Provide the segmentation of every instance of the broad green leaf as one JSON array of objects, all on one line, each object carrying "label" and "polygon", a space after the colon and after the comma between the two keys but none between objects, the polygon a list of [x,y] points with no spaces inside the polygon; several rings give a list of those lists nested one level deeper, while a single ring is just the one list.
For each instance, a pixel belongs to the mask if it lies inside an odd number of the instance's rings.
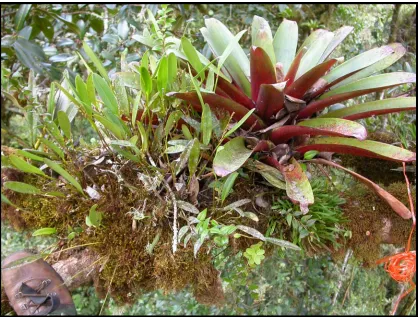
[{"label": "broad green leaf", "polygon": [[108,84],[110,84],[110,80],[107,72],[103,65],[99,59],[93,51],[88,45],[86,42],[83,42],[83,48],[86,53],[95,66],[98,71]]},{"label": "broad green leaf", "polygon": [[199,140],[195,138],[190,153],[188,165],[189,170],[189,174],[192,175],[196,172],[200,156],[200,144]]},{"label": "broad green leaf", "polygon": [[19,37],[13,44],[14,50],[15,48],[16,55],[20,62],[37,73],[45,76],[45,69],[42,63],[46,62],[46,56],[44,52],[40,46],[33,42],[27,40],[23,38]]},{"label": "broad green leaf", "polygon": [[287,196],[295,203],[299,203],[301,211],[305,214],[309,211],[308,206],[314,203],[314,197],[313,193],[312,188],[306,175],[303,171],[302,168],[295,158],[292,157],[289,162],[287,166],[280,165],[280,170],[285,178],[286,184],[286,190]]},{"label": "broad green leaf", "polygon": [[186,138],[186,139],[190,140],[193,139],[193,136],[190,131],[188,127],[184,124],[183,123],[181,128],[183,133]]},{"label": "broad green leaf", "polygon": [[175,54],[174,53],[170,53],[168,56],[168,84],[170,85],[175,82],[175,81],[177,77],[177,58]]},{"label": "broad green leaf", "polygon": [[140,75],[138,73],[134,72],[119,72],[115,74],[119,79],[121,84],[127,87],[139,90],[141,89]]},{"label": "broad green leaf", "polygon": [[304,153],[304,160],[310,160],[314,158],[319,152],[314,150],[310,150],[312,151],[308,151]]},{"label": "broad green leaf", "polygon": [[86,216],[86,224],[90,227],[99,227],[101,223],[102,217],[103,212],[96,211],[98,205],[96,204],[95,204],[90,208],[89,213],[89,214],[90,215]]},{"label": "broad green leaf", "polygon": [[[185,201],[177,200],[178,207],[186,211],[190,212],[194,214],[199,214],[199,209],[190,203]],[[179,237],[181,236],[180,233],[182,230],[180,229],[179,233]],[[180,238],[179,239],[180,241]]]},{"label": "broad green leaf", "polygon": [[125,133],[123,129],[119,126],[110,120],[102,116],[98,115],[93,115],[94,119],[98,121],[108,130],[112,133],[119,139],[124,139],[125,137]]},{"label": "broad green leaf", "polygon": [[118,103],[116,98],[112,90],[103,78],[96,74],[93,74],[93,81],[96,89],[105,106],[114,114],[118,114]]},{"label": "broad green leaf", "polygon": [[67,139],[71,139],[71,124],[66,113],[63,111],[59,111],[57,115],[59,124],[64,133],[64,134]]},{"label": "broad green leaf", "polygon": [[17,154],[33,160],[43,162],[43,157],[36,155],[32,153],[28,152],[27,151],[18,149],[16,152]]},{"label": "broad green leaf", "polygon": [[141,137],[141,146],[143,153],[146,153],[148,150],[148,135],[142,123],[143,122],[138,121],[137,123],[138,129],[140,133]]},{"label": "broad green leaf", "polygon": [[316,39],[309,44],[311,45],[301,45],[308,47],[307,51],[302,58],[296,75],[296,79],[300,77],[318,64],[322,55],[328,46],[331,42],[334,36],[335,35],[331,32],[323,30],[317,30],[321,31]]},{"label": "broad green leaf", "polygon": [[55,84],[56,83],[52,82],[50,87],[50,91],[48,97],[47,107],[47,111],[51,116],[54,115],[55,105]]},{"label": "broad green leaf", "polygon": [[65,170],[59,165],[57,163],[45,158],[44,161],[45,165],[46,164],[53,170],[59,174],[71,184],[81,193],[84,195],[85,195],[83,191],[81,186],[78,181]]},{"label": "broad green leaf", "polygon": [[208,105],[207,104],[203,104],[202,109],[203,109],[202,114],[201,121],[202,141],[204,145],[208,145],[210,142],[212,134],[212,116],[211,111]]},{"label": "broad green leaf", "polygon": [[16,156],[12,155],[10,155],[9,158],[10,162],[18,169],[26,173],[30,173],[46,176],[45,173],[38,168],[28,163],[22,159]]},{"label": "broad green leaf", "polygon": [[[237,43],[234,47],[233,51],[225,62],[224,65],[237,84],[244,92],[247,96],[251,96],[251,90],[250,83],[248,79],[250,75],[250,67],[248,58],[242,48]],[[213,18],[204,20],[206,27],[201,29],[202,34],[216,56],[221,56],[224,52],[230,42],[234,40],[233,34],[228,30],[226,26],[219,21]]]},{"label": "broad green leaf", "polygon": [[118,146],[132,148],[137,156],[138,155],[140,154],[140,151],[136,145],[129,141],[123,140],[110,140],[109,143],[111,145],[116,145]]},{"label": "broad green leaf", "polygon": [[217,150],[215,157],[213,161],[213,167],[216,174],[221,177],[226,176],[235,171],[243,165],[251,155],[253,151],[246,148],[245,143],[243,137],[237,137],[228,142],[224,146],[220,146]]},{"label": "broad green leaf", "polygon": [[201,221],[205,220],[207,212],[207,208],[206,208],[198,214],[197,218],[200,222]]},{"label": "broad green leaf", "polygon": [[294,244],[288,241],[275,238],[269,237],[265,237],[265,241],[268,242],[278,245],[282,247],[299,251],[301,250],[301,248]]},{"label": "broad green leaf", "polygon": [[45,125],[50,135],[57,141],[59,145],[63,148],[65,147],[65,142],[63,137],[58,127],[55,123],[54,121],[47,119],[44,122]]},{"label": "broad green leaf", "polygon": [[356,120],[373,116],[396,112],[411,110],[416,110],[416,97],[399,97],[397,98],[392,98],[374,101],[366,103],[359,104],[345,108],[329,112],[326,114],[320,116],[320,118],[343,118],[347,120]]},{"label": "broad green leaf", "polygon": [[391,145],[379,142],[367,140],[361,141],[352,138],[336,137],[325,137],[321,138],[311,138],[308,144],[297,147],[295,150],[299,152],[304,153],[310,150],[315,150],[329,152],[334,152],[362,156],[371,157],[400,162],[408,162],[416,160],[416,154],[405,149]]},{"label": "broad green leaf", "polygon": [[163,94],[165,93],[167,89],[168,79],[168,63],[167,58],[168,57],[164,56],[160,59],[158,67],[157,80],[157,88],[160,93]]},{"label": "broad green leaf", "polygon": [[287,74],[291,64],[295,57],[298,39],[298,26],[296,22],[285,19],[283,19],[274,37],[273,42],[274,50],[275,52],[276,62],[282,63],[283,69],[284,74]]},{"label": "broad green leaf", "polygon": [[181,118],[182,114],[182,112],[178,110],[177,110],[173,112],[172,112],[168,118],[164,128],[165,132],[165,136],[169,136],[168,135],[176,122]]},{"label": "broad green leaf", "polygon": [[15,29],[16,31],[20,31],[23,27],[27,16],[31,8],[32,4],[21,4],[15,16]]},{"label": "broad green leaf", "polygon": [[201,74],[200,75],[201,79],[205,78],[204,77],[204,73],[202,72],[203,66],[200,60],[196,50],[194,47],[186,37],[182,37],[181,42],[184,54],[186,55],[187,59],[192,66],[196,71],[196,72]]},{"label": "broad green leaf", "polygon": [[21,182],[12,181],[8,181],[3,184],[3,186],[4,188],[9,189],[13,191],[25,194],[40,194],[41,192],[38,188],[32,185]]},{"label": "broad green leaf", "polygon": [[32,236],[49,235],[55,234],[56,232],[56,228],[43,228],[39,229],[32,233]]},{"label": "broad green leaf", "polygon": [[60,158],[64,160],[65,158],[64,151],[55,144],[51,141],[47,139],[43,138],[41,138],[40,141],[50,149],[57,154]]},{"label": "broad green leaf", "polygon": [[123,81],[120,77],[116,77],[114,81],[115,96],[120,107],[120,113],[122,114],[129,115],[130,110],[129,105],[128,97],[125,86],[124,87]]},{"label": "broad green leaf", "polygon": [[223,203],[230,193],[232,189],[236,179],[238,176],[239,175],[238,172],[234,172],[230,174],[229,174],[222,187],[221,198],[222,203]]},{"label": "broad green leaf", "polygon": [[91,104],[95,106],[97,109],[97,102],[94,85],[93,77],[93,73],[91,72],[88,77],[86,82],[87,92],[88,98]]},{"label": "broad green leaf", "polygon": [[150,75],[147,69],[143,67],[141,67],[140,69],[140,73],[141,79],[140,77],[142,91],[149,97],[152,91],[152,80]]},{"label": "broad green leaf", "polygon": [[[92,113],[91,101],[89,97],[89,94],[87,86],[83,81],[79,74],[78,76],[77,74],[75,81],[76,86],[77,94],[79,97],[84,106],[85,112],[91,117]],[[93,95],[94,93],[94,88],[93,90]]]},{"label": "broad green leaf", "polygon": [[266,52],[270,59],[271,64],[274,66],[276,63],[275,51],[273,45],[273,38],[271,30],[268,22],[263,18],[255,15],[253,19],[252,25],[251,29],[252,29],[251,35],[252,41],[252,45],[261,48]]}]

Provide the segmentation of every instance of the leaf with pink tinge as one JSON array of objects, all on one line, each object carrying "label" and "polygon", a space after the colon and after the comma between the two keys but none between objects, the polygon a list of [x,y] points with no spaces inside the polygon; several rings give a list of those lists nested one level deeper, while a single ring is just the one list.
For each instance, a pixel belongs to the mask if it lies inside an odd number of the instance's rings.
[{"label": "leaf with pink tinge", "polygon": [[252,46],[250,50],[250,60],[251,82],[251,95],[253,100],[256,101],[258,97],[261,84],[272,84],[276,83],[276,79],[275,70],[273,65],[267,53],[260,47]]},{"label": "leaf with pink tinge", "polygon": [[296,98],[301,99],[307,91],[311,88],[313,84],[327,72],[338,60],[336,59],[331,59],[314,67],[299,78],[289,86],[285,89],[285,93],[291,96]]},{"label": "leaf with pink tinge", "polygon": [[[201,92],[202,100],[206,103],[213,109],[217,109],[226,111],[230,113],[230,114],[234,113],[234,119],[238,121],[246,115],[250,110],[230,99],[220,96],[216,94],[212,93]],[[178,92],[171,92],[166,94],[167,96],[171,96],[190,102],[194,108],[198,111],[202,111],[200,101],[197,93],[195,91],[191,92],[186,92],[182,93]],[[259,117],[253,113],[248,118],[242,125],[247,129],[251,128],[254,124],[254,130],[262,129],[265,125],[263,121]]]},{"label": "leaf with pink tinge", "polygon": [[358,179],[375,192],[379,196],[388,203],[391,208],[400,216],[404,219],[411,219],[412,215],[409,209],[402,203],[392,195],[373,182],[363,176],[343,167],[343,166],[337,164],[333,162],[322,159],[313,159],[308,161],[311,163],[316,163],[323,164],[338,168],[344,170]]},{"label": "leaf with pink tinge", "polygon": [[319,118],[303,121],[295,125],[282,126],[272,131],[270,138],[275,144],[281,144],[296,136],[307,134],[311,136],[320,135],[356,137],[361,140],[365,140],[367,136],[367,131],[361,124],[352,121],[341,119],[329,118],[325,119]]},{"label": "leaf with pink tinge", "polygon": [[314,197],[313,193],[312,188],[307,177],[302,168],[299,164],[295,158],[291,158],[289,166],[279,165],[280,170],[285,178],[286,184],[286,192],[291,201],[295,203],[299,203],[302,213],[306,214],[309,210],[308,206],[314,203]]},{"label": "leaf with pink tinge", "polygon": [[247,149],[243,137],[236,137],[224,145],[219,147],[214,158],[213,163],[213,167],[216,175],[223,177],[228,175],[233,172],[239,169],[246,162],[253,152],[253,150]]},{"label": "leaf with pink tinge", "polygon": [[343,118],[347,120],[356,120],[378,115],[397,112],[412,110],[416,110],[416,97],[399,97],[397,98],[393,98],[369,102],[352,106],[334,111],[329,112],[326,114],[320,116],[320,118]]},{"label": "leaf with pink tinge", "polygon": [[285,97],[284,96],[284,88],[286,85],[286,81],[281,83],[269,85],[267,84],[262,84],[259,91],[257,100],[256,105],[257,112],[263,120],[269,120],[273,116],[279,112],[284,106]]},{"label": "leaf with pink tinge", "polygon": [[299,52],[298,52],[289,69],[284,79],[284,81],[287,81],[287,85],[291,85],[294,82],[301,60],[306,52],[307,50],[307,48],[306,47],[302,47]]},{"label": "leaf with pink tinge", "polygon": [[323,152],[332,152],[377,158],[399,162],[409,162],[416,161],[416,153],[414,153],[405,149],[387,144],[379,142],[367,140],[361,141],[355,139],[339,137],[325,137],[323,138],[314,138],[310,139],[308,144],[297,147],[295,150],[303,154],[304,153],[311,150],[315,150]]},{"label": "leaf with pink tinge", "polygon": [[351,33],[354,28],[350,26],[343,26],[334,32],[334,36],[330,43],[322,55],[319,61],[321,63],[327,58],[342,41],[346,38],[349,33]]},{"label": "leaf with pink tinge", "polygon": [[219,76],[217,84],[217,87],[221,89],[235,101],[240,104],[241,104],[247,108],[247,109],[251,109],[255,108],[255,103],[242,91],[234,85],[230,83],[224,79],[220,77]]},{"label": "leaf with pink tinge", "polygon": [[299,118],[305,118],[309,117],[318,111],[320,111],[333,104],[367,94],[380,91],[403,84],[416,82],[416,74],[404,72],[395,72],[393,73],[387,73],[364,78],[340,87],[331,90],[321,96],[319,100],[312,102],[299,113]]}]

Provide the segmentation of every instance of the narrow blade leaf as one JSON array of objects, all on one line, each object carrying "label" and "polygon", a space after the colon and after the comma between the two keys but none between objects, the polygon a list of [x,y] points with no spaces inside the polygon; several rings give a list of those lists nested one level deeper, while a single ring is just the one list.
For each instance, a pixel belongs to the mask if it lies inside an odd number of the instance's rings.
[{"label": "narrow blade leaf", "polygon": [[339,137],[329,137],[325,138],[311,138],[308,144],[297,147],[295,150],[302,153],[312,150],[316,150],[322,152],[332,152],[377,158],[399,162],[410,162],[416,160],[416,154],[412,152],[402,148],[379,142],[368,140],[360,141],[355,139]]},{"label": "narrow blade leaf", "polygon": [[81,186],[76,179],[72,176],[58,164],[50,160],[45,158],[44,161],[50,168],[59,174],[71,184],[81,193],[84,195],[84,193]]}]

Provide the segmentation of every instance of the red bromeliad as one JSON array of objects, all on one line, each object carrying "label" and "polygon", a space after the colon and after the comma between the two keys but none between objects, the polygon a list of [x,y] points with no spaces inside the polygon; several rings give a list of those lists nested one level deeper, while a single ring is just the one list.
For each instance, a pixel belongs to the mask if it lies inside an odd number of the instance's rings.
[{"label": "red bromeliad", "polygon": [[[394,63],[406,53],[401,44],[395,43],[369,50],[345,62],[340,58],[328,58],[334,50],[354,28],[345,26],[334,32],[323,30],[314,30],[297,51],[298,29],[296,22],[284,20],[273,37],[267,21],[255,15],[252,26],[252,45],[249,51],[249,59],[237,42],[244,32],[235,36],[217,19],[207,19],[201,31],[212,52],[219,60],[216,85],[208,84],[209,73],[213,71],[214,64],[204,64],[204,58],[196,52],[190,53],[190,48],[182,44],[181,56],[188,60],[206,88],[199,91],[174,92],[167,94],[189,102],[197,111],[202,111],[202,103],[206,103],[212,110],[228,112],[236,121],[247,117],[242,126],[246,131],[244,137],[236,132],[236,136],[218,149],[213,162],[214,172],[220,176],[226,176],[244,164],[262,174],[269,182],[278,187],[285,188],[290,199],[300,204],[302,212],[307,212],[314,199],[310,184],[297,159],[309,151],[351,154],[401,162],[416,161],[416,154],[407,150],[383,143],[366,140],[367,132],[364,126],[354,120],[390,113],[416,109],[416,97],[393,98],[374,101],[332,111],[328,107],[356,97],[404,84],[415,83],[416,75],[412,73],[400,72],[377,74]],[[403,219],[412,217],[405,206],[377,185],[359,175],[353,174],[374,189]],[[254,152],[258,152],[259,161],[249,159]]]}]

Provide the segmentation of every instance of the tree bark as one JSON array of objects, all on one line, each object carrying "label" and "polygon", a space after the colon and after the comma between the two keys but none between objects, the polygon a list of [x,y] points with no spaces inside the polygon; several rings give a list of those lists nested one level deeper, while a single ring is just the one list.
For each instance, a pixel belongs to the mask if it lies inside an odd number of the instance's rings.
[{"label": "tree bark", "polygon": [[399,20],[400,11],[402,4],[395,4],[394,10],[393,12],[391,24],[390,29],[390,33],[388,42],[391,43],[396,42],[398,32]]}]

